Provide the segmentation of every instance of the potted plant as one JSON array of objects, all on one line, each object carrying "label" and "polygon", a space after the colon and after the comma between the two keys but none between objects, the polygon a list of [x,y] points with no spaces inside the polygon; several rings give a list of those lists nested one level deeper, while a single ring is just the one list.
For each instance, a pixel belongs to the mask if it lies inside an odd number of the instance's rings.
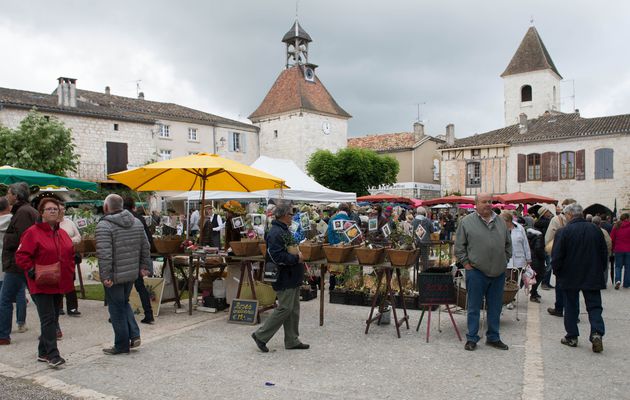
[{"label": "potted plant", "polygon": [[361,265],[373,265],[382,263],[384,261],[385,253],[385,248],[381,245],[372,243],[368,240],[365,240],[361,245],[355,248],[355,254],[358,261]]},{"label": "potted plant", "polygon": [[81,234],[81,242],[75,245],[75,250],[82,254],[96,252],[95,232],[98,219],[89,208],[79,208],[69,212],[73,220],[78,227]]},{"label": "potted plant", "polygon": [[416,251],[413,237],[402,228],[401,224],[396,223],[389,236],[389,241],[392,247],[393,248],[386,249],[386,253],[392,266],[399,267],[405,267],[415,263]]},{"label": "potted plant", "polygon": [[299,249],[302,253],[305,261],[311,261],[320,260],[326,257],[323,250],[323,244],[320,237],[317,236],[312,239],[308,239],[299,244]]}]

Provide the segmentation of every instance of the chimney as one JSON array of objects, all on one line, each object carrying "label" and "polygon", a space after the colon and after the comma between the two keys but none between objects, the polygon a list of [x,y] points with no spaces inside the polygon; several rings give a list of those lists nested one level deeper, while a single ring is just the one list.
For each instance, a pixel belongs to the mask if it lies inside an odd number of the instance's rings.
[{"label": "chimney", "polygon": [[416,142],[422,139],[424,135],[424,125],[420,122],[414,122],[413,126],[414,139]]},{"label": "chimney", "polygon": [[143,100],[144,100],[145,96],[144,98],[144,92],[139,92],[138,95],[138,99]]},{"label": "chimney", "polygon": [[58,79],[58,86],[57,90],[58,100],[58,105],[62,107],[67,107],[76,108],[77,105],[76,100],[76,79],[72,78],[60,77]]},{"label": "chimney", "polygon": [[455,140],[455,137],[454,124],[451,123],[446,126],[446,143],[449,145],[453,145]]},{"label": "chimney", "polygon": [[519,116],[519,134],[523,134],[527,133],[528,129],[528,124],[527,115],[523,113],[522,112]]},{"label": "chimney", "polygon": [[106,86],[105,89],[105,93],[106,95],[110,95],[111,93],[110,87],[108,86]]}]

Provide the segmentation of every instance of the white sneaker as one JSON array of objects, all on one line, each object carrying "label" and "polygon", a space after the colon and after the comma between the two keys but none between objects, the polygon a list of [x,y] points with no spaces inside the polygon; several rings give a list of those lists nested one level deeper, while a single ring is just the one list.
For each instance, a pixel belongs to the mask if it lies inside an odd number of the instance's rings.
[{"label": "white sneaker", "polygon": [[20,333],[25,333],[28,329],[23,323],[22,325],[18,325],[18,327],[17,332]]},{"label": "white sneaker", "polygon": [[513,302],[512,302],[508,304],[507,304],[506,308],[509,310],[515,309],[513,308],[515,307]]}]

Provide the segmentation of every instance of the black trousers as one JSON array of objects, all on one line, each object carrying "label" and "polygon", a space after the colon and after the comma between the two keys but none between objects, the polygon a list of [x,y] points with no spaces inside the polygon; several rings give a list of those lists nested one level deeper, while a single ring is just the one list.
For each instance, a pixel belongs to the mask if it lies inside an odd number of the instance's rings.
[{"label": "black trousers", "polygon": [[58,303],[62,301],[63,294],[32,294],[31,297],[36,305],[40,321],[41,333],[39,341],[38,352],[38,356],[45,356],[50,359],[60,355],[57,346],[57,333],[59,310]]},{"label": "black trousers", "polygon": [[139,296],[141,301],[145,317],[146,318],[153,319],[152,307],[150,300],[150,294],[144,284],[143,276],[139,276],[134,283],[134,285]]}]

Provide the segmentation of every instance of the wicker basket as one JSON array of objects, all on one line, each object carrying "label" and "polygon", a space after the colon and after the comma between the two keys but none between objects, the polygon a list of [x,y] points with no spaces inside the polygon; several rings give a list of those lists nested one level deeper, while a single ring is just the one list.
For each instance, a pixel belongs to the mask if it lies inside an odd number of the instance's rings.
[{"label": "wicker basket", "polygon": [[417,250],[408,250],[390,249],[386,249],[385,251],[392,266],[401,267],[405,267],[411,265],[415,262],[417,254]]},{"label": "wicker basket", "polygon": [[171,254],[180,252],[180,247],[183,241],[184,240],[178,239],[158,239],[154,238],[153,242],[157,253],[164,254]]},{"label": "wicker basket", "polygon": [[[502,304],[506,305],[510,303],[514,300],[519,288],[518,284],[514,281],[506,281],[502,300]],[[467,292],[466,288],[460,287],[456,288],[457,298],[457,306],[465,309],[467,302]]]},{"label": "wicker basket", "polygon": [[381,263],[384,261],[385,253],[385,249],[383,248],[373,249],[365,247],[356,247],[355,250],[355,254],[357,259],[360,264],[365,265],[373,265]]},{"label": "wicker basket", "polygon": [[229,244],[233,251],[235,255],[243,257],[248,256],[255,256],[261,254],[259,246],[259,240],[243,240],[241,241],[230,241]]},{"label": "wicker basket", "polygon": [[96,252],[96,243],[95,239],[86,239],[84,238],[78,243],[74,246],[76,251],[80,253],[92,253]]},{"label": "wicker basket", "polygon": [[[258,302],[260,306],[266,306],[274,304],[276,297],[276,293],[273,289],[271,285],[259,281],[255,281],[255,288]],[[242,299],[253,299],[253,295],[250,287],[249,282],[245,282],[242,287],[240,297]]]},{"label": "wicker basket", "polygon": [[299,244],[299,248],[302,254],[305,261],[312,261],[324,259],[325,257],[322,244],[318,244],[308,243]]},{"label": "wicker basket", "polygon": [[351,260],[354,256],[354,246],[323,246],[323,248],[327,261],[331,263],[343,263]]}]

